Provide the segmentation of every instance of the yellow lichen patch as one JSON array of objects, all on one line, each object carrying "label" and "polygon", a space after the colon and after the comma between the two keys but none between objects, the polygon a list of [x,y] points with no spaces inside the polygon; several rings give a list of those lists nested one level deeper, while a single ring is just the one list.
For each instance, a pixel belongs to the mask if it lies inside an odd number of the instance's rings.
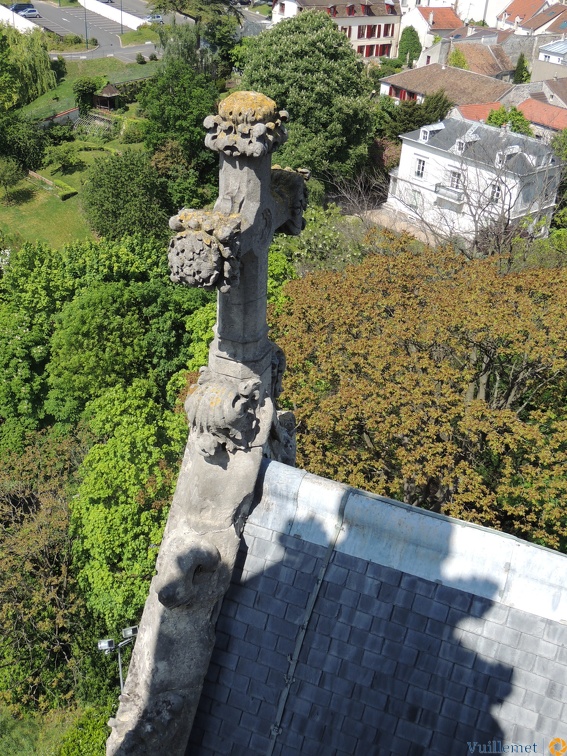
[{"label": "yellow lichen patch", "polygon": [[236,124],[243,123],[247,123],[251,124],[260,122],[265,123],[276,120],[278,116],[276,103],[271,99],[260,93],[248,91],[239,91],[230,95],[222,101],[219,106],[219,114],[223,119],[231,121]]}]

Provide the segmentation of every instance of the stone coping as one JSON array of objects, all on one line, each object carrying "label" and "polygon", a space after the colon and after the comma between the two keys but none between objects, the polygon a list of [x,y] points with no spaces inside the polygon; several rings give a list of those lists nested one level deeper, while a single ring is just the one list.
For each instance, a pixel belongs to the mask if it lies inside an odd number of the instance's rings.
[{"label": "stone coping", "polygon": [[567,556],[498,531],[425,510],[369,493],[272,461],[266,461],[258,483],[257,502],[247,521],[273,530],[274,541],[282,533],[327,547],[336,537],[335,550],[486,598],[498,603],[556,621],[567,623]]}]

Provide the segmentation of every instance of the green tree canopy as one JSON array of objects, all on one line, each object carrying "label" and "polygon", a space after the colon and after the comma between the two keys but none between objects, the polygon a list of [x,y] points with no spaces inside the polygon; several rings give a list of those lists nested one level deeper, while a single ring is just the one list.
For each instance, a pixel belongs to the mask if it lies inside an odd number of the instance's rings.
[{"label": "green tree canopy", "polygon": [[167,190],[167,182],[159,176],[146,153],[126,149],[122,154],[114,154],[98,158],[89,171],[82,195],[83,206],[90,226],[98,235],[111,239],[119,239],[128,234],[142,233],[163,237],[167,231],[168,218],[172,211]]},{"label": "green tree canopy", "polygon": [[446,96],[443,90],[438,91],[425,96],[423,103],[418,104],[416,100],[405,100],[396,105],[390,97],[381,97],[378,104],[377,127],[379,136],[400,143],[399,135],[418,129],[422,126],[440,121],[444,119],[452,106],[451,102]]},{"label": "green tree canopy", "polygon": [[513,84],[519,84],[529,82],[531,76],[525,57],[524,53],[520,53],[514,73],[513,80]]},{"label": "green tree canopy", "polygon": [[35,170],[42,164],[44,151],[46,143],[46,135],[36,124],[16,113],[11,112],[7,113],[0,113],[0,156],[12,158],[25,170]]},{"label": "green tree canopy", "polygon": [[488,125],[500,127],[507,123],[511,131],[529,136],[534,136],[529,121],[514,105],[507,109],[503,104],[499,109],[490,111],[486,121]]},{"label": "green tree canopy", "polygon": [[292,18],[282,21],[269,31],[256,38],[250,47],[242,82],[243,88],[259,91],[274,99],[279,107],[287,110],[290,116],[288,141],[281,150],[278,161],[295,168],[302,166],[310,168],[319,174],[326,171],[348,173],[365,160],[373,129],[373,107],[369,98],[371,83],[362,73],[363,66],[346,37],[325,13],[306,11]]},{"label": "green tree canopy", "polygon": [[567,429],[567,353],[563,336],[567,325],[567,269],[529,269],[503,276],[494,260],[465,261],[462,256],[449,250],[420,249],[410,237],[381,234],[375,244],[376,253],[339,273],[317,273],[286,285],[287,300],[275,321],[276,336],[287,356],[284,399],[295,409],[298,426],[299,464],[316,473],[362,488],[502,530],[554,548],[567,549],[567,521],[562,501],[567,493],[565,433]]},{"label": "green tree canopy", "polygon": [[34,100],[42,94],[56,86],[56,78],[51,66],[51,62],[49,57],[47,40],[43,31],[37,28],[30,32],[22,33],[10,26],[0,26],[0,59],[4,59],[0,64],[0,80],[6,88],[0,95],[0,104],[5,110],[15,106],[22,106]]},{"label": "green tree canopy", "polygon": [[451,51],[448,57],[447,62],[450,66],[461,69],[466,70],[469,68],[464,52],[459,48],[454,47]]},{"label": "green tree canopy", "polygon": [[400,36],[398,51],[398,59],[405,65],[412,67],[414,61],[418,59],[421,53],[422,48],[418,33],[414,27],[410,25],[404,28]]}]

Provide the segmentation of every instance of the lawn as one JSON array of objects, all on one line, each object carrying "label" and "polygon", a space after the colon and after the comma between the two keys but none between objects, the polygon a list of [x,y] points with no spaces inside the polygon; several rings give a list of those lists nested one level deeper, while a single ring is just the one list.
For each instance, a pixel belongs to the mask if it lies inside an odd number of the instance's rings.
[{"label": "lawn", "polygon": [[10,194],[10,202],[6,201],[3,196],[0,200],[0,229],[8,235],[23,241],[36,242],[44,242],[55,248],[78,239],[93,238],[82,213],[79,195],[62,202],[54,191],[35,184],[26,179],[18,184]]},{"label": "lawn", "polygon": [[99,76],[107,78],[110,82],[115,84],[130,80],[149,77],[157,71],[158,62],[148,62],[144,65],[133,63],[127,64],[113,57],[88,60],[68,61],[66,78],[54,89],[49,91],[22,109],[22,112],[33,120],[40,120],[75,107],[75,99],[73,93],[73,83],[79,78],[88,76],[93,77]]},{"label": "lawn", "polygon": [[121,35],[121,40],[122,46],[145,44],[145,42],[149,41],[155,44],[159,43],[159,36],[154,27],[144,24],[136,30],[131,30]]}]

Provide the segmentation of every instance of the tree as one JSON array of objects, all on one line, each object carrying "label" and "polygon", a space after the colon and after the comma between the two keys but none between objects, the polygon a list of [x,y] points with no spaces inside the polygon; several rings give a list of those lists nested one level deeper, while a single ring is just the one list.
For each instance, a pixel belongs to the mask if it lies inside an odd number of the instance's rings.
[{"label": "tree", "polygon": [[62,142],[64,143],[47,148],[45,155],[45,161],[47,165],[52,164],[58,167],[55,169],[64,173],[70,173],[84,166],[84,164],[79,154],[78,146],[71,142]]},{"label": "tree", "polygon": [[58,420],[67,422],[78,420],[87,402],[103,393],[106,389],[116,385],[128,386],[137,376],[146,376],[163,398],[168,380],[177,371],[184,367],[187,357],[186,350],[192,336],[184,330],[185,319],[209,300],[209,296],[201,290],[190,289],[160,281],[126,283],[125,281],[94,285],[83,291],[64,306],[56,319],[55,329],[51,341],[51,358],[48,368],[50,389],[46,406],[47,411]]},{"label": "tree", "polygon": [[99,88],[99,84],[98,80],[91,77],[83,77],[76,80],[73,84],[73,92],[76,104],[79,110],[79,114],[83,116],[87,115],[93,104],[93,96]]},{"label": "tree", "polygon": [[369,98],[371,83],[362,73],[362,63],[346,38],[327,15],[319,12],[304,12],[292,18],[282,21],[270,30],[256,38],[251,46],[242,81],[243,88],[259,91],[274,99],[278,106],[287,110],[290,116],[288,141],[281,150],[278,161],[294,168],[305,166],[320,174],[324,172],[350,173],[364,162],[373,131],[372,104]]},{"label": "tree", "polygon": [[413,62],[419,58],[422,48],[418,33],[413,26],[408,26],[403,29],[400,38],[398,52],[398,59],[410,68],[413,66]]},{"label": "tree", "polygon": [[452,106],[451,102],[446,96],[442,89],[425,96],[423,103],[418,104],[416,100],[405,100],[396,105],[390,97],[381,97],[379,101],[378,122],[378,136],[400,143],[400,135],[417,129],[422,126],[443,120]]},{"label": "tree", "polygon": [[563,336],[567,323],[565,300],[567,269],[533,269],[502,275],[495,260],[468,261],[449,249],[420,248],[411,237],[377,231],[373,254],[340,273],[316,273],[286,285],[287,298],[274,321],[275,336],[287,354],[284,402],[295,409],[298,426],[298,464],[312,472],[368,490],[505,531],[554,548],[567,549],[567,521],[562,503],[567,492],[565,434],[566,430],[567,353]]},{"label": "tree", "polygon": [[79,439],[60,437],[55,434],[29,434],[23,453],[5,452],[0,462],[0,701],[18,709],[65,705],[73,695],[79,665],[73,653],[74,636],[84,632],[84,611],[71,568],[72,539],[69,534],[69,513],[67,503],[67,487],[75,468],[77,458],[81,456]]},{"label": "tree", "polygon": [[490,111],[486,123],[500,128],[506,123],[511,131],[529,136],[533,136],[533,134],[530,123],[522,113],[514,106],[507,108],[503,104],[499,109]]},{"label": "tree", "polygon": [[117,386],[108,390],[89,405],[89,426],[97,440],[86,456],[80,469],[81,483],[73,505],[72,528],[78,539],[75,551],[79,582],[83,589],[88,606],[103,622],[108,632],[115,632],[121,627],[135,623],[144,605],[178,470],[179,458],[186,440],[186,421],[183,414],[165,410],[156,400],[154,388],[144,379],[137,379],[128,387]]},{"label": "tree", "polygon": [[513,83],[516,84],[526,83],[530,81],[530,72],[525,59],[524,53],[520,53],[514,73],[513,79]]},{"label": "tree", "polygon": [[42,164],[47,135],[35,124],[18,114],[11,112],[0,115],[0,155],[15,159],[24,170],[35,170]]},{"label": "tree", "polygon": [[4,158],[0,157],[0,185],[4,188],[5,194],[5,198],[8,199],[9,193],[9,189],[16,185],[19,181],[23,179],[25,175],[24,171],[18,163],[12,158]]},{"label": "tree", "polygon": [[37,28],[30,32],[22,33],[10,26],[1,26],[0,31],[0,57],[6,56],[4,64],[0,64],[0,80],[4,79],[5,90],[0,97],[0,103],[4,102],[4,109],[25,105],[56,86],[56,78],[51,66],[47,42],[43,31]]},{"label": "tree", "polygon": [[[184,32],[174,38],[175,46],[166,47],[166,54],[162,68],[145,86],[139,97],[140,103],[147,121],[145,125],[145,144],[151,151],[164,153],[173,149],[181,152],[181,161],[175,162],[170,159],[168,169],[164,172],[165,160],[154,160],[154,165],[161,164],[160,174],[170,186],[172,194],[172,206],[177,209],[185,204],[201,206],[215,198],[217,181],[215,156],[204,145],[205,130],[202,124],[206,116],[216,111],[218,92],[209,75],[199,70],[199,60],[194,47],[194,37]],[[184,51],[189,55],[187,59],[183,57]]]},{"label": "tree", "polygon": [[147,154],[131,150],[125,150],[123,154],[115,154],[98,158],[88,173],[82,196],[83,205],[89,223],[96,233],[110,239],[118,239],[127,234],[143,233],[156,236],[163,236],[167,231],[167,220],[172,211],[169,201],[166,182],[159,176],[153,167]]},{"label": "tree", "polygon": [[459,69],[468,70],[469,68],[466,57],[463,51],[459,48],[454,47],[449,54],[447,61],[448,65]]}]

